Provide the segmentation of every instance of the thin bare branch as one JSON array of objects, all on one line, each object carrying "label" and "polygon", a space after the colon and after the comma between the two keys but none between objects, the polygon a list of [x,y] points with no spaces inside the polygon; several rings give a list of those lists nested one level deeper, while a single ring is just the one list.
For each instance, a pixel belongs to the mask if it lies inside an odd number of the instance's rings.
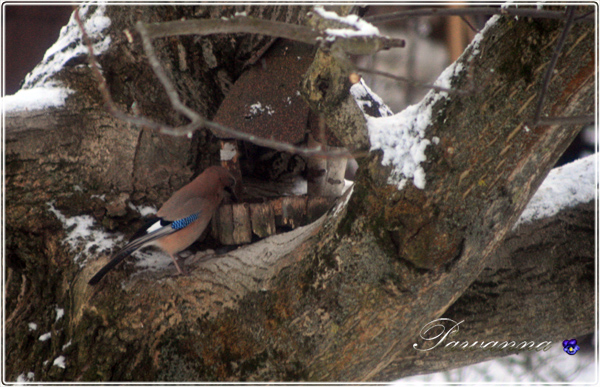
[{"label": "thin bare branch", "polygon": [[215,20],[207,19],[199,19],[145,24],[144,26],[147,30],[147,36],[153,39],[173,36],[190,35],[207,35],[221,33],[251,33],[285,38],[313,45],[317,44],[324,47],[336,45],[348,54],[357,55],[371,55],[379,51],[397,47],[405,47],[405,42],[401,39],[395,39],[379,35],[366,35],[342,37],[330,34],[326,30],[318,31],[308,27],[269,20],[261,19],[245,16]]},{"label": "thin bare branch", "polygon": [[469,94],[473,92],[473,90],[462,90],[450,89],[434,85],[413,80],[407,77],[399,76],[389,73],[377,70],[370,69],[361,67],[355,67],[356,70],[366,73],[369,73],[386,77],[397,81],[406,83],[412,86],[425,89],[432,89],[438,92],[445,92],[451,94],[459,94],[464,95]]},{"label": "thin bare branch", "polygon": [[[423,8],[378,15],[370,16],[363,18],[367,22],[375,24],[417,17],[434,16],[452,16],[485,15],[506,15],[524,17],[554,19],[565,20],[565,13],[557,11],[541,10],[533,8],[514,8],[484,7],[470,7],[468,8]],[[594,17],[593,13],[585,13],[576,16],[576,21],[594,23]]]},{"label": "thin bare branch", "polygon": [[477,33],[481,32],[479,30],[475,28],[465,16],[461,15],[460,17],[461,19],[473,32]]},{"label": "thin bare branch", "polygon": [[269,20],[252,18],[253,17],[234,17],[215,20],[207,19],[199,19],[146,24],[145,26],[148,32],[148,37],[153,39],[173,36],[188,35],[205,35],[225,33],[252,33],[277,37],[285,38],[310,44],[317,44],[317,38],[323,38],[324,35],[308,27]]},{"label": "thin bare branch", "polygon": [[557,62],[569,32],[573,24],[575,12],[575,7],[569,6],[566,10],[567,19],[564,27],[556,46],[544,77],[541,90],[532,125],[538,125],[541,115],[544,101],[551,78]]},{"label": "thin bare branch", "polygon": [[132,116],[121,111],[114,102],[111,96],[105,79],[101,72],[97,60],[96,62],[93,46],[91,40],[88,35],[81,20],[78,7],[75,7],[74,14],[75,19],[82,33],[83,42],[88,48],[89,63],[92,69],[92,73],[98,83],[98,87],[106,108],[109,113],[118,119],[126,121],[139,126],[144,126],[154,130],[163,130],[165,126],[142,117]]},{"label": "thin bare branch", "polygon": [[136,22],[136,28],[142,39],[144,50],[151,66],[155,74],[163,86],[174,109],[181,114],[188,118],[191,122],[199,125],[203,124],[205,120],[197,113],[183,104],[180,99],[177,91],[156,55],[152,42],[145,27],[141,22]]},{"label": "thin bare branch", "polygon": [[592,11],[582,14],[584,15],[579,16],[574,19],[576,22],[582,19],[586,18],[591,15],[592,18],[596,10],[592,10]]},{"label": "thin bare branch", "polygon": [[310,157],[337,158],[335,157],[356,158],[364,156],[364,152],[353,152],[346,150],[327,151],[320,148],[309,149],[251,135],[239,131],[205,119],[181,103],[175,89],[157,58],[151,44],[147,47],[144,41],[144,47],[154,71],[166,91],[175,110],[192,120],[189,124],[178,127],[174,127],[154,121],[142,116],[134,116],[121,111],[114,102],[110,93],[105,79],[100,70],[94,54],[93,46],[81,20],[77,7],[74,12],[75,18],[82,33],[83,39],[89,51],[89,62],[107,110],[113,117],[140,127],[144,127],[165,134],[175,136],[191,136],[193,132],[204,127],[220,131],[229,135],[233,138],[250,142],[256,145],[271,148],[277,150]]}]

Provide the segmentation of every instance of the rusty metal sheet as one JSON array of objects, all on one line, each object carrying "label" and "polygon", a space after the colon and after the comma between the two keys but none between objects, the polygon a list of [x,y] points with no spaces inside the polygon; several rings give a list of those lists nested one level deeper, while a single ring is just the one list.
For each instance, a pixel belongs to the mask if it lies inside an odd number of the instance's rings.
[{"label": "rusty metal sheet", "polygon": [[[299,84],[304,74],[313,60],[313,46],[284,39],[279,39],[248,71],[244,72],[232,87],[215,116],[214,121],[242,132],[265,138],[271,138],[278,141],[294,144],[303,141],[307,125],[309,107],[299,94]],[[226,134],[213,129],[214,134],[221,138],[231,138]]]}]

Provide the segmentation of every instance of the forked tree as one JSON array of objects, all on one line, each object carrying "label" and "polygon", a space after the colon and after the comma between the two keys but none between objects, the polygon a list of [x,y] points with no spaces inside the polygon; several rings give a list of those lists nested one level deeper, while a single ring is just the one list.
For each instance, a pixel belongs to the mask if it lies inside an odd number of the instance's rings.
[{"label": "forked tree", "polygon": [[[561,206],[541,195],[530,211],[549,205],[556,211],[518,219],[562,153],[586,123],[593,123],[596,46],[593,7],[498,10],[463,54],[442,76],[422,102],[396,115],[388,115],[383,103],[361,83],[349,58],[402,44],[385,38],[359,19],[344,17],[353,7],[335,7],[338,16],[306,6],[84,6],[79,10],[37,69],[26,79],[21,97],[33,92],[39,102],[52,95],[52,104],[9,109],[5,117],[5,361],[7,381],[32,372],[31,379],[49,381],[213,381],[385,381],[462,366],[526,350],[513,345],[501,350],[482,350],[480,343],[524,342],[559,347],[562,341],[594,330],[594,178],[573,178],[577,168],[553,177],[554,186],[562,186],[576,198]],[[228,252],[195,253],[184,262],[191,274],[177,277],[174,267],[151,271],[126,263],[93,287],[86,282],[107,261],[112,247],[98,243],[98,235],[129,235],[142,223],[141,206],[157,206],[204,168],[221,162],[223,137],[326,163],[351,155],[359,165],[353,186],[328,204],[323,215],[303,226],[250,242]],[[296,87],[302,97],[293,101],[339,142],[334,150],[326,146],[307,148],[290,142],[254,137],[213,120],[235,84],[276,46],[279,38],[310,46],[308,65]],[[439,318],[461,326],[438,346],[423,328]],[[473,351],[447,350],[450,341],[477,345]],[[257,88],[269,85],[267,78],[254,80]]]}]

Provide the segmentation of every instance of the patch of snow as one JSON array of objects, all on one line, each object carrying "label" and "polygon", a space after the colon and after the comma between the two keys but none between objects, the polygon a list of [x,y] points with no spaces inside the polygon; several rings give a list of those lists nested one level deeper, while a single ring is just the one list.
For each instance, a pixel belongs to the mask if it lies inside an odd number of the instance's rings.
[{"label": "patch of snow", "polygon": [[29,372],[26,374],[20,374],[17,378],[16,382],[19,383],[24,383],[28,382],[33,381],[35,376],[34,372]]},{"label": "patch of snow", "polygon": [[61,319],[64,315],[64,310],[65,309],[56,307],[55,309],[56,313],[56,317],[55,322]]},{"label": "patch of snow", "polygon": [[431,122],[432,107],[433,103],[422,103],[415,105],[411,105],[396,115],[378,118],[366,116],[367,124],[371,146],[371,151],[379,149],[383,150],[382,166],[391,165],[393,168],[388,179],[388,184],[396,185],[400,191],[404,187],[408,179],[412,179],[415,186],[421,189],[425,189],[425,173],[421,163],[426,161],[425,149],[432,142],[425,138],[425,129]]},{"label": "patch of snow", "polygon": [[151,270],[161,270],[166,269],[169,265],[173,264],[172,258],[168,255],[158,250],[138,250],[131,255],[136,258],[135,266],[142,269]]},{"label": "patch of snow", "polygon": [[252,116],[256,116],[261,114],[265,112],[270,115],[271,115],[275,112],[273,108],[269,105],[265,105],[263,108],[263,105],[259,102],[256,103],[249,106],[249,112]]},{"label": "patch of snow", "polygon": [[63,106],[69,94],[73,93],[73,91],[65,88],[55,87],[51,84],[46,84],[46,85],[29,89],[22,89],[11,95],[5,96],[2,100],[5,112],[31,111]]},{"label": "patch of snow", "polygon": [[66,348],[67,349],[72,343],[70,339],[69,342],[68,342],[64,345],[62,347],[63,352]]},{"label": "patch of snow", "polygon": [[37,330],[38,327],[36,323],[32,322],[30,322],[29,324],[28,322],[28,327],[30,331],[33,331]]},{"label": "patch of snow", "polygon": [[331,36],[343,37],[366,36],[373,36],[380,35],[378,28],[355,15],[350,15],[342,17],[331,11],[327,11],[321,6],[314,6],[314,12],[323,18],[336,21],[342,24],[348,25],[349,28],[329,28],[325,30],[325,33]]},{"label": "patch of snow", "polygon": [[[420,189],[424,189],[426,184],[425,172],[421,164],[426,161],[425,150],[432,142],[424,137],[426,129],[432,122],[433,107],[441,100],[450,98],[447,92],[431,90],[418,104],[409,106],[396,115],[378,118],[366,116],[371,147],[371,151],[379,149],[383,151],[382,166],[393,166],[388,180],[388,184],[396,185],[399,190],[403,189],[408,180],[412,179],[414,186]],[[463,61],[471,59],[462,57],[444,70],[433,84],[443,88],[450,89],[454,78],[464,71]],[[499,18],[491,18],[482,31],[471,43],[464,53],[469,52],[472,57],[477,49],[483,35]]]},{"label": "patch of snow", "polygon": [[[81,215],[68,218],[63,215],[54,207],[54,202],[48,203],[49,209],[58,219],[63,224],[63,228],[68,231],[64,242],[69,244],[72,250],[78,250],[74,260],[77,264],[83,254],[89,255],[92,251],[93,253],[109,250],[117,242],[123,239],[123,235],[111,235],[100,230],[94,229],[95,223],[94,218],[88,215]],[[79,263],[82,267],[85,263],[85,261]]]},{"label": "patch of snow", "polygon": [[66,367],[65,361],[66,359],[63,355],[59,356],[53,361],[53,366],[56,366],[60,368],[65,369]]},{"label": "patch of snow", "polygon": [[51,337],[51,332],[46,332],[48,333],[43,334],[39,337],[39,341],[46,341],[50,339]]},{"label": "patch of snow", "polygon": [[573,356],[566,355],[560,344],[547,351],[533,352],[526,352],[446,371],[430,374],[407,377],[394,382],[391,387],[417,386],[424,385],[444,387],[462,385],[518,385],[522,386],[543,385],[597,385],[597,362],[593,352],[589,354],[580,352]]},{"label": "patch of snow", "polygon": [[[488,29],[496,23],[500,19],[500,15],[493,15],[486,23],[483,29],[476,34],[471,42],[468,47],[459,58],[458,60],[462,60],[462,55],[470,55],[466,60],[468,62],[473,61],[471,60],[481,52],[479,47],[485,33],[487,33]],[[493,69],[489,70],[493,72]]]},{"label": "patch of snow", "polygon": [[157,210],[155,207],[149,206],[137,206],[130,202],[128,202],[128,206],[133,210],[139,212],[142,217],[145,217],[149,215],[153,215],[156,214]]},{"label": "patch of snow", "polygon": [[594,199],[598,189],[595,182],[595,176],[596,166],[598,162],[598,153],[575,161],[552,170],[529,202],[513,229],[522,224],[553,216],[563,209],[573,207],[581,203],[585,203]]}]

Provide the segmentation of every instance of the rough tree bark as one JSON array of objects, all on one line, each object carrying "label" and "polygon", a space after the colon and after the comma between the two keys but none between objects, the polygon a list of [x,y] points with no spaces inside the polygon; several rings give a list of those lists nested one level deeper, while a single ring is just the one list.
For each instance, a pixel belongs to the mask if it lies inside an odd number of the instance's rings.
[{"label": "rough tree bark", "polygon": [[[427,147],[427,186],[422,191],[409,184],[401,191],[386,183],[390,170],[381,166],[380,150],[359,159],[360,168],[352,196],[346,193],[324,217],[309,226],[263,240],[208,261],[188,260],[191,276],[173,277],[174,270],[134,276],[129,265],[114,272],[95,288],[86,282],[107,259],[106,254],[89,254],[83,267],[74,262],[74,252],[62,242],[66,230],[49,208],[49,201],[66,216],[90,214],[104,229],[132,233],[140,216],[123,204],[127,202],[160,204],[171,192],[187,182],[193,173],[219,161],[216,143],[208,132],[196,132],[192,139],[164,136],[114,119],[105,111],[89,66],[68,65],[56,77],[75,92],[63,108],[9,114],[6,118],[6,378],[13,381],[22,372],[34,371],[36,380],[280,380],[363,381],[386,380],[470,364],[508,353],[420,351],[412,349],[424,324],[441,317],[464,320],[461,340],[559,341],[593,331],[593,202],[511,231],[511,227],[558,157],[578,132],[578,127],[553,125],[524,128],[534,111],[542,77],[565,22],[503,17],[486,32],[477,50],[463,56],[465,71],[456,73],[451,86],[460,90],[476,84],[475,93],[443,98],[433,106],[433,123],[427,130],[427,138],[440,137],[440,145]],[[307,9],[295,6],[261,7],[107,7],[112,45],[99,59],[118,106],[170,124],[181,123],[147,64],[138,37],[130,44],[123,30],[134,31],[133,23],[191,18],[220,18],[244,10],[257,17],[303,24]],[[155,47],[188,106],[210,118],[246,63],[270,43],[271,38],[239,34],[196,38],[188,36],[155,40]],[[553,76],[544,112],[555,117],[590,113],[594,102],[594,30],[590,24],[575,23]],[[366,126],[346,96],[326,94],[347,91],[347,74],[331,69],[338,65],[325,53],[318,53],[304,93],[348,146],[356,139],[365,150]],[[53,358],[65,355],[67,368],[53,367]],[[349,122],[356,132],[347,134],[340,122]],[[65,308],[65,317],[56,320],[55,307]],[[51,340],[38,341],[39,334],[52,331]],[[39,328],[32,332],[27,323],[36,322]]]}]

